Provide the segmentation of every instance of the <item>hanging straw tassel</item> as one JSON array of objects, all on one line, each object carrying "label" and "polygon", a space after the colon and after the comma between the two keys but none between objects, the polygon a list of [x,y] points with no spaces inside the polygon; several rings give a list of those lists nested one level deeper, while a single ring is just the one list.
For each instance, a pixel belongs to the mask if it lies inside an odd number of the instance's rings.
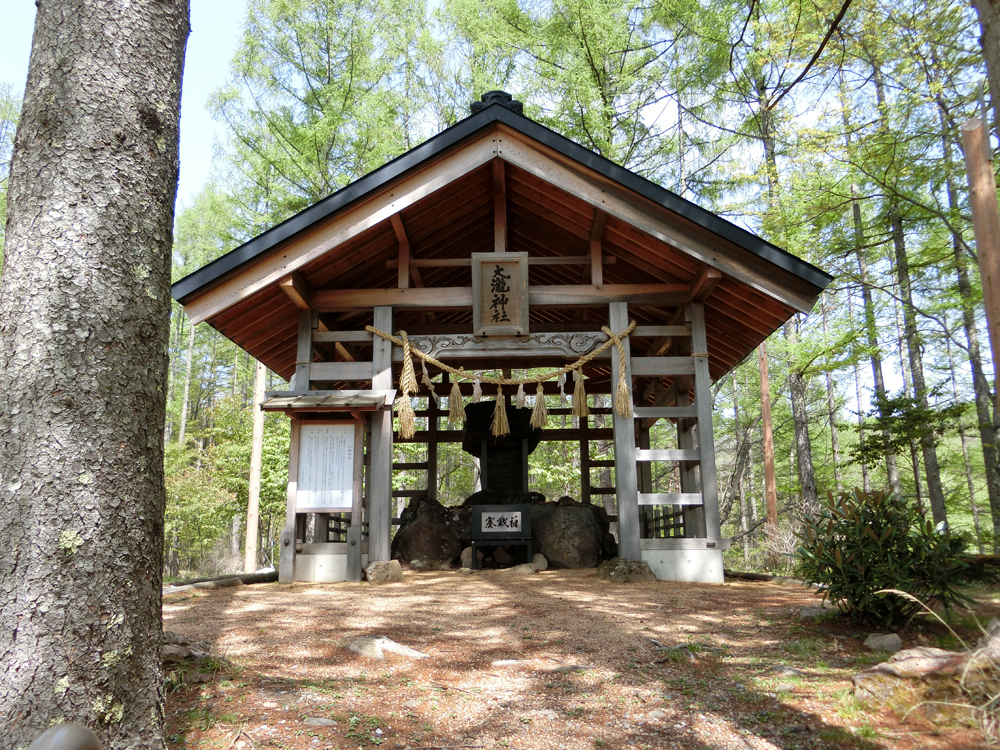
[{"label": "hanging straw tassel", "polygon": [[564,406],[567,402],[565,391],[565,387],[566,377],[565,373],[560,373],[557,380],[560,392],[560,403]]},{"label": "hanging straw tassel", "polygon": [[453,381],[449,397],[449,413],[448,420],[450,424],[458,424],[464,421],[464,406],[461,395],[458,379],[456,376]]},{"label": "hanging straw tassel", "polygon": [[410,399],[410,394],[418,390],[416,379],[411,357],[410,345],[405,331],[400,331],[404,349],[403,368],[400,378],[400,384],[401,395],[397,402],[397,412],[400,423],[399,433],[402,438],[407,439],[412,438],[415,433],[415,416]]},{"label": "hanging straw tassel", "polygon": [[421,358],[422,374],[422,382],[429,390],[432,396],[436,397],[436,393],[434,389],[434,384],[432,381],[427,369],[426,360]]},{"label": "hanging straw tassel", "polygon": [[492,434],[496,437],[501,437],[509,434],[510,430],[508,420],[506,414],[506,405],[502,390],[502,386],[498,384],[496,403],[492,425]]},{"label": "hanging straw tassel", "polygon": [[478,378],[474,380],[473,395],[473,403],[480,403],[482,396],[482,392],[480,380]]},{"label": "hanging straw tassel", "polygon": [[530,426],[536,429],[543,429],[547,426],[548,414],[543,391],[543,385],[540,381],[537,387],[534,408],[530,420]]},{"label": "hanging straw tassel", "polygon": [[584,385],[584,378],[582,368],[575,371],[573,375],[575,383],[573,396],[572,415],[578,417],[586,417],[590,414],[587,402],[587,398]]},{"label": "hanging straw tassel", "polygon": [[524,384],[520,382],[519,384],[516,396],[516,409],[523,409],[525,406],[525,399]]}]

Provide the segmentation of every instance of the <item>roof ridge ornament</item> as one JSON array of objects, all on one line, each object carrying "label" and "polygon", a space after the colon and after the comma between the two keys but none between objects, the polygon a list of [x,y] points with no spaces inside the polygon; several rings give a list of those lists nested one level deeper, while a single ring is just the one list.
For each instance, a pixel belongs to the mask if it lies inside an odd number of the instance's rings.
[{"label": "roof ridge ornament", "polygon": [[486,93],[481,96],[481,100],[472,102],[470,108],[473,115],[485,109],[493,104],[499,104],[522,115],[524,114],[522,102],[513,99],[509,93],[501,90],[494,90]]}]

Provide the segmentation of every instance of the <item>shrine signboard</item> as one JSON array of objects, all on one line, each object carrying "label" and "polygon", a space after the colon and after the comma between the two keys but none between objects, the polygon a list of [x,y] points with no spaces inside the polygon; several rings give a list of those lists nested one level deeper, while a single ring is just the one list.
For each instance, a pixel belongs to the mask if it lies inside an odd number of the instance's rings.
[{"label": "shrine signboard", "polygon": [[339,424],[303,424],[301,428],[297,491],[295,496],[296,512],[301,513],[351,512],[354,495],[355,447],[355,423]]},{"label": "shrine signboard", "polygon": [[519,336],[528,334],[528,253],[473,253],[472,258],[472,276],[474,332],[476,336]]}]

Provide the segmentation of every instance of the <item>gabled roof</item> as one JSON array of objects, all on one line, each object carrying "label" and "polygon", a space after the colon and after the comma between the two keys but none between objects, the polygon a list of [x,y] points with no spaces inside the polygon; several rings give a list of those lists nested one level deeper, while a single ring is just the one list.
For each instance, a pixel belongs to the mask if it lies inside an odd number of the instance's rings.
[{"label": "gabled roof", "polygon": [[[390,289],[397,286],[397,270],[391,267],[405,241],[413,258],[438,264],[412,268],[414,284],[426,288],[468,286],[469,270],[447,262],[494,250],[494,220],[499,189],[506,219],[506,249],[545,259],[588,256],[593,232],[601,228],[598,239],[608,260],[603,269],[603,285],[660,283],[696,286],[712,268],[722,273],[706,306],[713,377],[723,374],[796,311],[807,312],[831,279],[828,274],[739,227],[588,150],[500,104],[493,104],[175,283],[171,292],[196,322],[207,321],[282,376],[294,370],[298,308],[279,287],[280,282],[312,292],[352,289]],[[531,283],[551,286],[589,284],[585,265],[532,265]],[[630,314],[648,324],[663,323],[676,311],[676,300],[663,299],[630,306]],[[532,310],[532,321],[555,328],[580,316],[554,305]],[[363,328],[366,314],[361,303],[340,310],[328,323],[338,328]],[[464,328],[468,312],[447,307],[435,316],[439,330]],[[399,309],[395,328],[422,324],[427,313]],[[585,319],[600,321],[602,312],[594,308]]]}]

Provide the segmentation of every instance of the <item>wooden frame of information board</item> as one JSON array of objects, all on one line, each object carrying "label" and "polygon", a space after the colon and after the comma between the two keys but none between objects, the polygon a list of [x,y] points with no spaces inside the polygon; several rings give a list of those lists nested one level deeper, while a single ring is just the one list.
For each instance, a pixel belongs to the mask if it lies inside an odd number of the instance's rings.
[{"label": "wooden frame of information board", "polygon": [[294,513],[328,513],[351,512],[360,509],[363,491],[364,447],[364,423],[360,420],[297,420],[298,425],[295,455],[295,486],[294,497],[289,499]]},{"label": "wooden frame of information board", "polygon": [[528,273],[528,255],[524,252],[510,253],[472,253],[472,293],[474,334],[481,337],[494,336],[521,336],[529,333]]}]

